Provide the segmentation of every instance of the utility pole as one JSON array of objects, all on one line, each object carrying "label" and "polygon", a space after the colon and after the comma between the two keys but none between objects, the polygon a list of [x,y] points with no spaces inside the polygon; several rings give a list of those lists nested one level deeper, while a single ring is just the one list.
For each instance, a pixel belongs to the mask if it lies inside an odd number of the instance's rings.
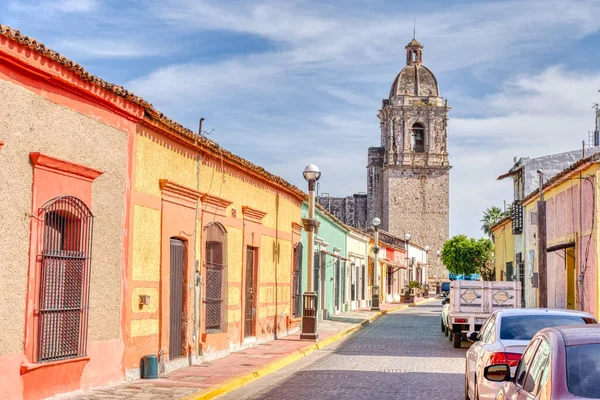
[{"label": "utility pole", "polygon": [[538,222],[537,232],[538,256],[538,307],[545,308],[548,306],[547,301],[547,256],[546,249],[547,245],[546,230],[546,204],[543,198],[543,174],[539,169],[537,172],[539,176],[539,191],[540,197],[537,204]]}]

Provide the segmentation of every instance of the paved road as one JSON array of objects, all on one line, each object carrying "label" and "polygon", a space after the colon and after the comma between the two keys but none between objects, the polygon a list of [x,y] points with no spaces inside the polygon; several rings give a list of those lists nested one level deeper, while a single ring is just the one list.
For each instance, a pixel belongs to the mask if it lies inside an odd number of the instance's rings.
[{"label": "paved road", "polygon": [[464,399],[464,360],[467,343],[463,343],[463,349],[453,349],[451,344],[440,330],[441,303],[436,300],[423,305],[393,313],[382,317],[345,340],[321,350],[275,373],[219,398],[220,400],[263,399],[358,399],[381,400],[390,399],[425,400],[442,399],[446,400]]}]

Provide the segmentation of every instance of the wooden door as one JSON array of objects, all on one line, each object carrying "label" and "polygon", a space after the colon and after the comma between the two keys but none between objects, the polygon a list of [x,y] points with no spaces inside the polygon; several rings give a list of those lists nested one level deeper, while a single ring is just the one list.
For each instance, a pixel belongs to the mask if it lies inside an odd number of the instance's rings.
[{"label": "wooden door", "polygon": [[185,249],[183,241],[178,239],[170,239],[170,320],[169,343],[169,359],[175,359],[182,356],[182,347],[183,331],[182,327],[183,311],[183,287],[184,259]]},{"label": "wooden door", "polygon": [[255,286],[255,274],[254,270],[255,264],[255,249],[251,247],[247,247],[245,277],[245,307],[244,330],[244,337],[250,337],[254,336],[255,316],[256,312],[255,299],[255,295],[256,291]]}]

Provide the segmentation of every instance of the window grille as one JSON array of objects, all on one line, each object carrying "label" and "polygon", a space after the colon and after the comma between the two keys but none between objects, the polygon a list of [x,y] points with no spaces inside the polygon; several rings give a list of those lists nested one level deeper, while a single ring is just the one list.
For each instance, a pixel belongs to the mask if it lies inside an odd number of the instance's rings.
[{"label": "window grille", "polygon": [[302,314],[302,265],[303,247],[301,243],[298,243],[294,249],[294,262],[293,291],[293,317],[300,317]]},{"label": "window grille", "polygon": [[206,232],[205,251],[206,282],[205,297],[204,301],[205,305],[205,329],[208,331],[224,331],[226,326],[226,289],[227,285],[226,266],[227,233],[224,227],[218,223],[212,223],[204,228]]},{"label": "window grille", "polygon": [[512,231],[513,235],[522,234],[523,230],[523,207],[520,203],[520,201],[514,201],[512,208]]},{"label": "window grille", "polygon": [[41,250],[38,256],[41,260],[38,319],[37,346],[37,361],[44,362],[86,356],[88,327],[89,293],[93,223],[93,215],[85,203],[76,197],[62,196],[49,201],[41,208],[42,234]]}]

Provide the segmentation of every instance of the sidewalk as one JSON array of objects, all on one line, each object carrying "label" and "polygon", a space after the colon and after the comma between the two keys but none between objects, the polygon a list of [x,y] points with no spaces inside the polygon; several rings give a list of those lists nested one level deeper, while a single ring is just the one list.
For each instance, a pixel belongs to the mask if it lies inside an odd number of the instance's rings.
[{"label": "sidewalk", "polygon": [[318,326],[319,334],[318,343],[299,339],[299,332],[288,336],[233,353],[223,358],[197,365],[181,368],[154,380],[139,380],[54,396],[55,400],[79,399],[83,398],[95,400],[106,399],[187,399],[209,399],[236,389],[277,370],[356,331],[386,313],[407,307],[407,304],[393,303],[383,303],[379,312],[367,308],[343,313],[330,320],[320,321]]}]

